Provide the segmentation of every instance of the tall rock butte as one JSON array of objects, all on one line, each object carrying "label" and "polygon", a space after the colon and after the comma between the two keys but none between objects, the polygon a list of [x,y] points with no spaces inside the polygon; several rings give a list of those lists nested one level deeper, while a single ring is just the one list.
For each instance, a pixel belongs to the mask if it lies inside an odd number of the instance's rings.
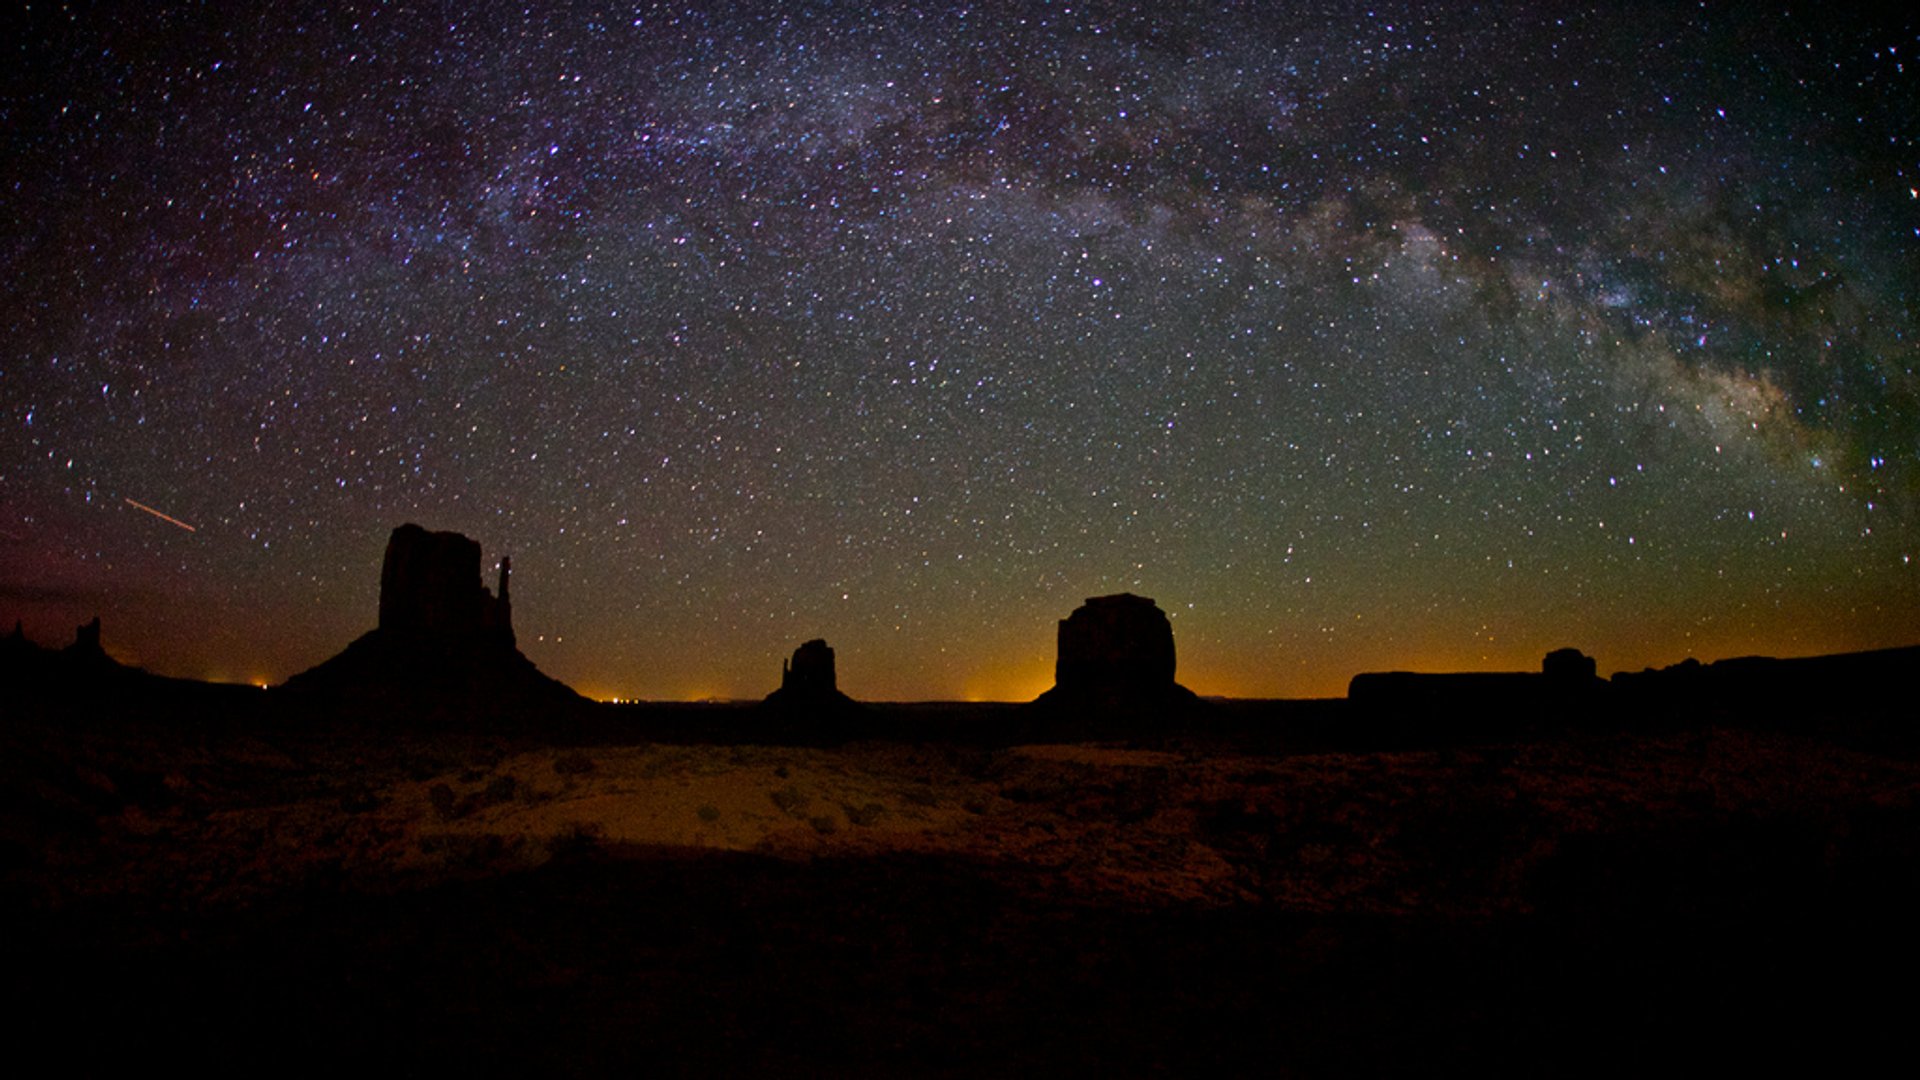
[{"label": "tall rock butte", "polygon": [[797,647],[789,661],[783,661],[782,686],[767,696],[765,704],[790,709],[815,710],[833,710],[853,707],[857,704],[837,688],[834,650],[822,639],[812,639]]},{"label": "tall rock butte", "polygon": [[1196,702],[1196,696],[1175,681],[1175,648],[1170,620],[1152,599],[1126,593],[1091,598],[1059,623],[1055,686],[1037,699],[1041,704],[1128,710]]},{"label": "tall rock butte", "polygon": [[378,628],[386,634],[429,640],[491,639],[512,646],[514,642],[509,591],[511,558],[501,559],[498,594],[489,593],[481,582],[481,545],[456,532],[431,532],[415,524],[405,524],[392,531],[383,559]]},{"label": "tall rock butte", "polygon": [[354,641],[343,652],[287,681],[289,692],[360,710],[445,718],[518,716],[543,707],[577,704],[584,700],[563,684],[541,673],[516,647],[509,590],[511,562],[502,558],[497,595],[481,584],[481,545],[457,532],[432,532],[412,523],[392,531],[383,558],[377,627]]},{"label": "tall rock butte", "polygon": [[799,694],[811,694],[832,693],[837,691],[834,651],[823,639],[811,639],[796,649],[790,661],[784,662],[781,689]]}]

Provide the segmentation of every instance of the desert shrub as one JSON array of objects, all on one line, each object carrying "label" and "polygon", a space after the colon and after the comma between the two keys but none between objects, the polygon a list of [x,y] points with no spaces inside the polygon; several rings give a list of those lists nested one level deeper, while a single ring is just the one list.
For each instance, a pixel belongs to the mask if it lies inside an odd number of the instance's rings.
[{"label": "desert shrub", "polygon": [[819,834],[830,834],[837,831],[837,823],[832,815],[815,815],[809,819],[809,823]]},{"label": "desert shrub", "polygon": [[433,785],[428,792],[429,803],[440,818],[444,820],[456,817],[457,803],[453,790],[448,784],[441,782]]},{"label": "desert shrub", "polygon": [[916,787],[905,792],[902,796],[903,800],[912,805],[929,808],[936,808],[939,804],[939,798],[930,787]]},{"label": "desert shrub", "polygon": [[562,775],[578,775],[590,773],[595,770],[595,763],[591,755],[584,751],[577,750],[557,755],[553,763],[553,768],[556,773]]},{"label": "desert shrub", "polygon": [[874,825],[886,814],[886,808],[882,803],[870,802],[862,806],[856,807],[850,804],[843,804],[843,809],[849,822],[855,826],[866,827]]},{"label": "desert shrub", "polygon": [[770,794],[770,799],[783,812],[796,817],[801,815],[811,800],[798,790],[796,786],[790,784]]},{"label": "desert shrub", "polygon": [[[493,779],[480,791],[471,793],[458,799],[449,812],[443,812],[443,816],[458,818],[465,817],[475,812],[500,803],[511,801],[518,790],[518,784],[512,776],[498,776]],[[430,798],[439,799],[430,792]],[[436,800],[436,810],[440,806]]]},{"label": "desert shrub", "polygon": [[721,816],[720,810],[716,807],[709,804],[703,804],[697,809],[696,814],[701,821],[708,823],[717,822]]}]

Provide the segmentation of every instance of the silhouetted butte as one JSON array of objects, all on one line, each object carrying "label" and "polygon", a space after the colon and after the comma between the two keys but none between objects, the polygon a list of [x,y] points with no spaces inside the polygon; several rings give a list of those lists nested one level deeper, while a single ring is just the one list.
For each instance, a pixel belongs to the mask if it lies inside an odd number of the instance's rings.
[{"label": "silhouetted butte", "polygon": [[516,647],[509,594],[510,560],[502,559],[497,596],[480,583],[480,544],[456,532],[431,532],[413,523],[393,529],[383,560],[378,625],[334,657],[287,680],[286,691],[331,705],[391,710],[408,718],[501,717],[544,707],[571,706],[584,700],[563,684],[541,673]]},{"label": "silhouetted butte", "polygon": [[783,662],[781,687],[765,697],[761,709],[763,719],[771,725],[763,734],[784,741],[836,741],[853,735],[855,722],[863,718],[866,710],[837,688],[834,650],[822,639],[812,639],[796,648],[790,660]]},{"label": "silhouetted butte", "polygon": [[1056,684],[1036,700],[1038,706],[1084,711],[1133,714],[1198,705],[1198,697],[1175,681],[1175,652],[1171,622],[1152,599],[1126,593],[1091,598],[1058,624]]}]

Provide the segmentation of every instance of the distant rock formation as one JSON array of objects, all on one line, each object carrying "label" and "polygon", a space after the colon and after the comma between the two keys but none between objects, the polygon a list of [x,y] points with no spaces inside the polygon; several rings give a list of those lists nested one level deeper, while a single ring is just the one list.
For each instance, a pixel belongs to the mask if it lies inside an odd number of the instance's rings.
[{"label": "distant rock formation", "polygon": [[834,745],[871,734],[871,718],[866,709],[837,688],[834,650],[822,639],[811,639],[795,649],[789,661],[783,661],[781,687],[770,693],[737,730],[738,737],[781,744]]},{"label": "distant rock formation", "polygon": [[855,705],[852,699],[837,689],[834,650],[822,639],[812,639],[797,647],[789,661],[783,661],[782,685],[765,699],[767,704],[792,708],[838,708]]},{"label": "distant rock formation", "polygon": [[43,665],[48,651],[31,641],[25,634],[23,622],[17,620],[13,631],[0,641],[0,681],[10,684],[9,689],[17,690],[19,681],[30,674],[36,674]]},{"label": "distant rock formation", "polygon": [[476,542],[456,532],[430,532],[416,524],[405,524],[392,531],[383,561],[378,628],[389,635],[447,640],[493,638],[514,645],[508,587],[511,559],[502,559],[498,597],[488,592],[480,580],[481,546]]},{"label": "distant rock formation", "polygon": [[1593,682],[1597,677],[1597,666],[1595,660],[1577,649],[1569,647],[1551,651],[1543,658],[1542,673],[1549,682],[1563,686],[1577,686]]},{"label": "distant rock formation", "polygon": [[167,681],[114,659],[102,646],[102,619],[97,616],[76,628],[73,642],[57,649],[43,647],[28,639],[19,620],[11,633],[0,639],[0,701],[16,700],[22,697],[47,696],[64,699],[92,699],[101,694],[130,693],[149,684]]},{"label": "distant rock formation", "polygon": [[[1751,726],[1756,718],[1771,717],[1767,726],[1796,730],[1817,727],[1830,730],[1884,726],[1880,718],[1900,717],[1902,730],[1912,732],[1913,673],[1920,670],[1920,645],[1897,648],[1786,659],[1754,656],[1726,659],[1707,664],[1691,658],[1666,668],[1616,673],[1610,681],[1623,703],[1642,716],[1660,714]],[[1904,735],[1909,744],[1920,736]]]},{"label": "distant rock formation", "polygon": [[1560,648],[1545,655],[1540,672],[1470,672],[1456,673],[1374,672],[1355,675],[1349,683],[1348,700],[1376,723],[1384,721],[1398,734],[1445,739],[1514,735],[1589,719],[1609,687],[1596,676],[1596,662],[1575,648]]},{"label": "distant rock formation", "polygon": [[1490,703],[1538,704],[1593,690],[1598,683],[1596,662],[1577,649],[1568,647],[1552,651],[1544,656],[1540,672],[1470,672],[1456,673],[1374,672],[1355,675],[1349,683],[1349,700],[1361,703],[1433,703],[1472,696]]},{"label": "distant rock formation", "polygon": [[838,692],[833,649],[822,639],[813,639],[798,646],[789,662],[783,662],[782,690],[800,694],[817,694]]},{"label": "distant rock formation", "polygon": [[98,615],[76,628],[74,641],[59,652],[58,658],[61,665],[74,674],[99,674],[138,671],[112,658],[104,649],[102,641],[102,620]]},{"label": "distant rock formation", "polygon": [[516,648],[509,599],[510,560],[502,559],[497,596],[481,583],[479,543],[455,532],[432,532],[411,523],[392,530],[383,561],[378,625],[334,657],[288,680],[283,689],[295,696],[351,708],[448,719],[534,717],[542,707],[569,706],[585,702],[569,688],[543,674]]},{"label": "distant rock formation", "polygon": [[1814,736],[1877,752],[1920,753],[1920,728],[1913,724],[1912,673],[1920,668],[1920,645],[1878,650],[1785,659],[1758,656],[1738,657],[1705,664],[1691,658],[1667,667],[1598,678],[1595,661],[1572,648],[1547,653],[1539,673],[1363,673],[1352,678],[1347,697],[1360,726],[1372,734],[1403,743],[1538,735],[1570,730],[1668,731],[1723,726]]},{"label": "distant rock formation", "polygon": [[75,639],[64,651],[69,658],[81,662],[106,662],[108,658],[101,643],[102,627],[101,618],[96,615],[92,620],[76,628]]},{"label": "distant rock formation", "polygon": [[1058,624],[1055,686],[1041,695],[1037,704],[1105,710],[1138,711],[1197,703],[1198,698],[1175,681],[1175,653],[1171,622],[1152,599],[1124,593],[1091,598]]}]

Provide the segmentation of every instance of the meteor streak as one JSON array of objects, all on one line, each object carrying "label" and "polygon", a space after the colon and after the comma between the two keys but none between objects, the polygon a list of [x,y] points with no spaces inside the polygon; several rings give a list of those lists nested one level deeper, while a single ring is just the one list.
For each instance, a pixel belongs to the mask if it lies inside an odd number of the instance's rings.
[{"label": "meteor streak", "polygon": [[129,498],[123,497],[123,501],[136,508],[192,533],[197,532],[196,528],[180,520],[166,514],[156,509]]}]

